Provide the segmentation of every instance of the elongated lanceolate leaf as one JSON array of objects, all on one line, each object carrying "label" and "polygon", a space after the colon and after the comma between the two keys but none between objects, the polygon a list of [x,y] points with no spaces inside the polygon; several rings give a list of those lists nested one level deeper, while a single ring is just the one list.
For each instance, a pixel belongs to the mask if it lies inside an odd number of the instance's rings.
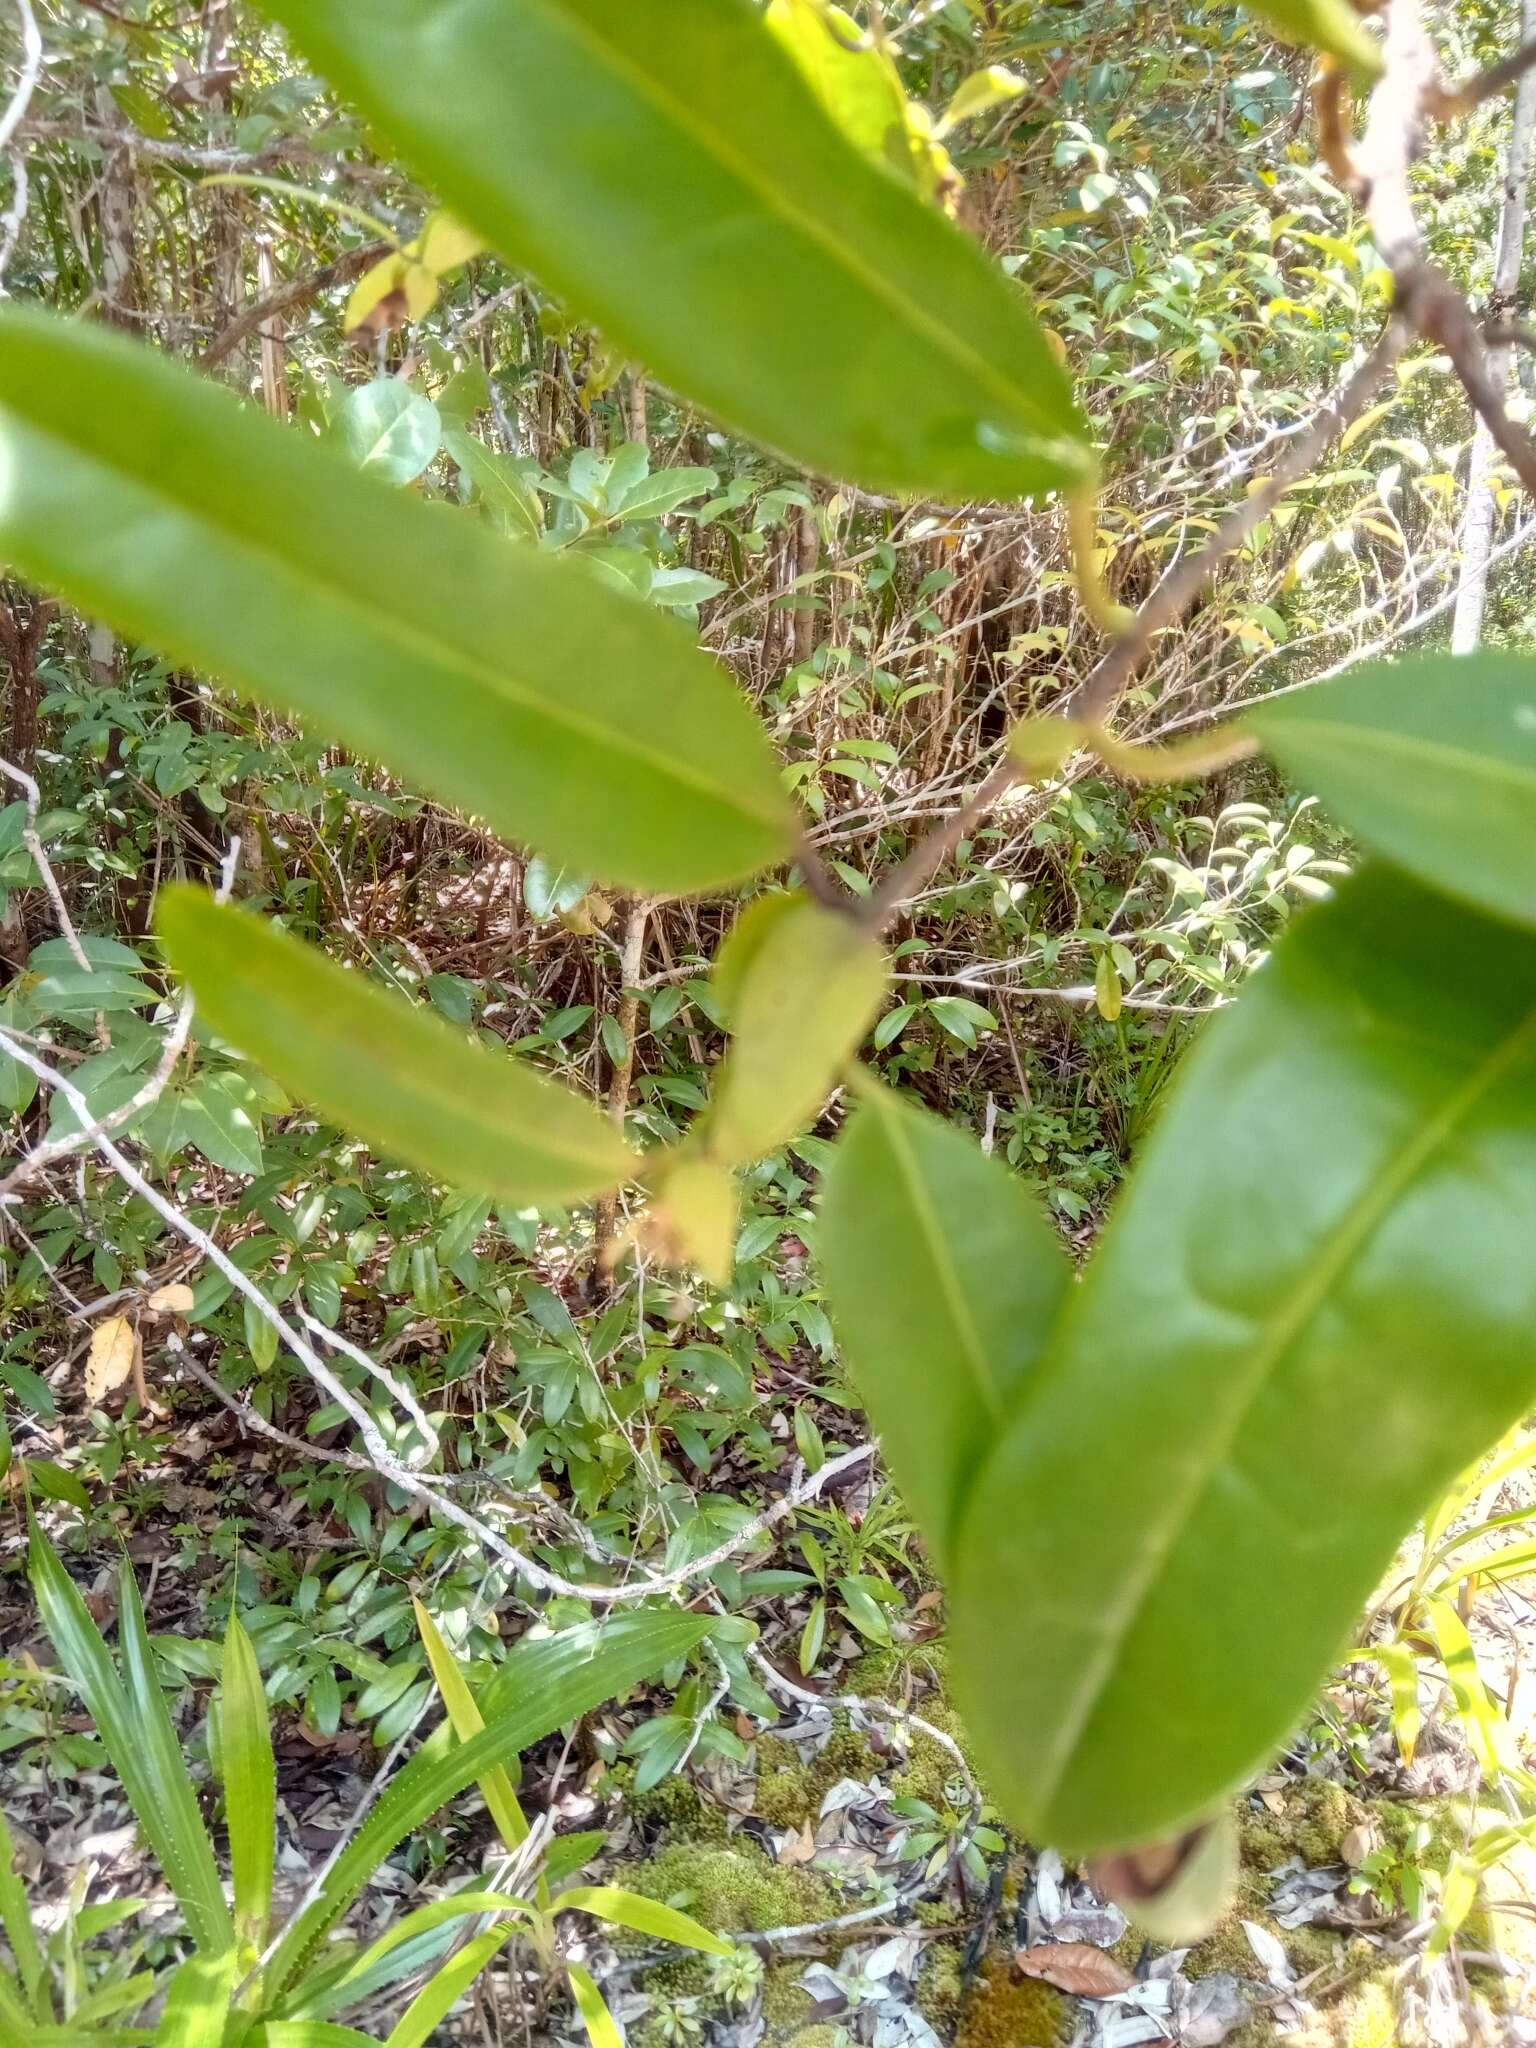
[{"label": "elongated lanceolate leaf", "polygon": [[265,920],[219,904],[202,891],[181,884],[161,891],[156,920],[172,963],[190,984],[200,1009],[217,1030],[270,1070],[284,1085],[377,1147],[437,1177],[504,1200],[535,1204],[577,1200],[622,1182],[633,1172],[637,1158],[596,1107],[507,1056],[490,1051],[405,999],[382,992]]},{"label": "elongated lanceolate leaf", "polygon": [[1030,1189],[1001,1162],[983,1155],[975,1139],[871,1081],[863,1081],[859,1107],[839,1140],[825,1184],[817,1243],[835,1328],[892,1469],[941,1566],[948,1568],[965,1494],[1039,1359],[1068,1288],[1070,1263]]},{"label": "elongated lanceolate leaf", "polygon": [[385,0],[264,0],[312,60],[384,128],[462,214],[510,259],[525,265],[652,371],[729,422],[809,467],[877,489],[909,490],[948,499],[1003,498],[1084,481],[1093,467],[1069,385],[1017,287],[900,177],[872,162],[836,127],[749,0]]},{"label": "elongated lanceolate leaf", "polygon": [[952,1658],[960,1702],[996,1796],[1031,1835],[1076,1853],[1169,1837],[1213,1808],[1285,1738],[1316,1690],[1398,1542],[1427,1501],[1531,1403],[1536,1375],[1536,942],[1380,870],[1363,874],[1291,933],[1237,1006],[1213,1022],[1194,1051],[1090,1269],[968,1501],[953,1574]]},{"label": "elongated lanceolate leaf", "polygon": [[1342,822],[1374,849],[1430,886],[1523,924],[1536,926],[1536,659],[1499,650],[1459,659],[1441,653],[1392,664],[1376,664],[1256,707],[1242,721],[1292,779],[1315,791]]},{"label": "elongated lanceolate leaf", "polygon": [[199,1952],[213,1956],[234,1945],[234,1930],[192,1784],[160,1690],[133,1575],[125,1567],[120,1576],[119,1606],[124,1670],[121,1677],[83,1599],[45,1535],[34,1525],[31,1530],[29,1573],[40,1616],[66,1673],[80,1692],[146,1838],[176,1896]]},{"label": "elongated lanceolate leaf", "polygon": [[265,1943],[271,1902],[275,1852],[275,1767],[266,1698],[254,1647],[237,1617],[231,1612],[223,1650],[219,1701],[220,1767],[224,1785],[237,1932],[257,1950]]},{"label": "elongated lanceolate leaf", "polygon": [[289,1985],[379,1863],[403,1838],[457,1792],[484,1777],[489,1767],[507,1763],[523,1749],[638,1682],[696,1646],[710,1630],[713,1618],[672,1609],[620,1614],[546,1638],[518,1642],[483,1689],[478,1702],[487,1724],[482,1733],[439,1755],[421,1751],[400,1771],[331,1869],[319,1898],[286,1929],[267,1976],[275,1994]]},{"label": "elongated lanceolate leaf", "polygon": [[766,738],[735,688],[674,622],[599,586],[574,560],[502,542],[475,520],[404,496],[135,345],[88,327],[7,309],[0,323],[0,558],[121,629],[381,761],[418,787],[608,881],[648,890],[687,891],[728,883],[786,856],[791,815]]}]

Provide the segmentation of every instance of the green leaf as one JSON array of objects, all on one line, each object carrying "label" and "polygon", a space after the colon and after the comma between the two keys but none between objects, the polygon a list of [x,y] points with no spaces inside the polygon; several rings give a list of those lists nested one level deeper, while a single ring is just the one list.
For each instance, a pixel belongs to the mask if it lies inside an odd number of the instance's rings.
[{"label": "green leaf", "polygon": [[38,2019],[51,2018],[43,1982],[43,1961],[24,1887],[15,1869],[15,1851],[12,1837],[4,1815],[0,1812],[0,1923],[10,1948],[22,1988]]},{"label": "green leaf", "polygon": [[268,2021],[249,2036],[254,2048],[380,2048],[376,2038],[351,2028],[325,2021],[302,2019],[282,2021]]},{"label": "green leaf", "polygon": [[230,394],[101,329],[7,308],[0,328],[0,552],[16,569],[172,657],[316,725],[352,750],[391,764],[416,787],[483,818],[494,830],[636,890],[687,891],[723,885],[787,857],[792,817],[766,737],[739,692],[674,622],[598,587],[577,564],[549,551],[509,545],[477,520],[391,491],[292,431],[241,409]]},{"label": "green leaf", "polygon": [[51,1545],[34,1523],[31,1530],[29,1572],[41,1618],[63,1666],[85,1701],[130,1803],[180,1905],[199,1952],[214,1956],[233,1944],[234,1929],[219,1880],[211,1846],[156,1674],[133,1574],[124,1566],[119,1579],[119,1607],[124,1676],[120,1679],[105,1644],[78,1591]]},{"label": "green leaf", "polygon": [[609,1924],[628,1928],[666,1941],[721,1957],[733,1953],[733,1944],[681,1911],[620,1888],[609,1886],[575,1887],[557,1895],[551,1902],[554,1911],[583,1911]]},{"label": "green leaf", "polygon": [[509,1894],[469,1891],[455,1894],[403,1915],[363,1952],[349,1959],[332,1979],[318,1972],[284,2000],[283,2011],[298,2017],[327,2017],[370,1996],[402,1975],[415,1973],[423,1937],[446,1927],[452,1940],[452,1923],[466,1917],[515,1912],[530,1920],[533,1911],[527,1902]]},{"label": "green leaf", "polygon": [[747,1163],[803,1130],[840,1077],[885,996],[887,968],[882,948],[847,916],[799,896],[762,898],[745,913],[723,948],[715,981],[727,1011],[734,1042],[716,1077],[703,1140],[710,1157],[726,1163]]},{"label": "green leaf", "polygon": [[639,481],[621,497],[616,508],[624,521],[662,518],[690,499],[706,495],[717,487],[719,480],[716,470],[699,467],[681,467],[661,470]]},{"label": "green leaf", "polygon": [[308,56],[398,142],[413,163],[508,259],[527,267],[627,354],[752,437],[815,469],[869,486],[954,500],[1007,498],[1084,481],[1094,466],[1070,387],[1020,293],[962,231],[861,151],[833,122],[749,0],[470,0],[446,11],[437,0],[373,0],[363,15],[352,0],[264,0]]},{"label": "green leaf", "polygon": [[1029,91],[1028,81],[1024,77],[1001,66],[993,65],[971,75],[962,82],[950,100],[936,131],[941,137],[957,126],[993,111]]},{"label": "green leaf", "polygon": [[909,153],[908,100],[898,72],[884,44],[865,32],[845,11],[822,0],[770,0],[763,18],[767,27],[791,57],[827,114],[863,152],[895,169]]},{"label": "green leaf", "polygon": [[384,2048],[420,2048],[464,1992],[515,1931],[509,1926],[478,1934],[439,1968],[413,2000],[388,2036]]},{"label": "green leaf", "polygon": [[[481,1732],[485,1724],[471,1690],[451,1652],[420,1600],[412,1600],[418,1630],[454,1733],[462,1743]],[[495,1766],[479,1782],[479,1790],[507,1848],[515,1851],[528,1836],[528,1825],[504,1766]]]},{"label": "green leaf", "polygon": [[22,1462],[28,1484],[46,1497],[73,1507],[83,1514],[90,1512],[90,1500],[83,1483],[75,1473],[50,1460],[31,1457]]},{"label": "green leaf", "polygon": [[999,1161],[983,1154],[972,1137],[867,1079],[859,1087],[860,1104],[835,1148],[823,1192],[818,1248],[833,1324],[894,1474],[942,1568],[951,1562],[956,1524],[968,1487],[1042,1352],[1069,1285],[1070,1265],[1030,1188]]},{"label": "green leaf", "polygon": [[1360,1608],[1424,1504],[1529,1406],[1536,1376],[1536,945],[1383,871],[1369,871],[1299,923],[1241,999],[1209,1025],[1190,1057],[1089,1272],[967,1503],[952,1580],[952,1652],[959,1701],[994,1792],[1024,1830],[1074,1853],[1169,1837],[1213,1809],[1283,1741],[1346,1640]]},{"label": "green leaf", "polygon": [[349,392],[341,412],[340,427],[345,446],[358,466],[397,486],[413,482],[434,459],[442,442],[442,425],[436,406],[396,377],[382,377]]},{"label": "green leaf", "polygon": [[1365,29],[1357,12],[1348,0],[1247,0],[1249,11],[1259,17],[1282,41],[1321,50],[1340,59],[1348,68],[1367,79],[1377,76],[1382,68],[1381,46]]},{"label": "green leaf", "polygon": [[1368,845],[1431,887],[1526,925],[1536,925],[1536,662],[1529,657],[1498,651],[1458,659],[1441,653],[1392,664],[1375,664],[1257,707],[1242,720],[1291,779],[1312,790]]},{"label": "green leaf", "polygon": [[265,1944],[271,1904],[275,1841],[275,1769],[266,1698],[256,1657],[249,1637],[232,1611],[224,1643],[219,1701],[219,1752],[229,1834],[236,1924],[239,1938],[259,1949]]},{"label": "green leaf", "polygon": [[156,2048],[219,2048],[230,2013],[230,1996],[234,1988],[237,1950],[232,1946],[215,1955],[193,1954],[174,1971],[156,2034]]},{"label": "green leaf", "polygon": [[605,2001],[588,1971],[578,1963],[568,1961],[566,1968],[573,1995],[592,2048],[624,2048],[623,2038]]},{"label": "green leaf", "polygon": [[490,1767],[510,1761],[535,1742],[690,1651],[709,1631],[713,1619],[674,1609],[617,1615],[549,1637],[518,1642],[483,1689],[478,1703],[488,1726],[468,1742],[440,1754],[420,1752],[401,1770],[332,1867],[319,1897],[287,1928],[269,1970],[269,1981],[277,1990],[288,1986],[383,1858],[401,1839],[465,1786],[479,1781]]},{"label": "green leaf", "polygon": [[172,885],[159,894],[157,922],[171,962],[190,984],[200,1009],[217,1030],[270,1070],[283,1084],[374,1145],[439,1178],[518,1204],[562,1203],[596,1193],[631,1177],[637,1157],[596,1107],[507,1056],[496,1055],[420,1006],[382,992],[265,920],[214,902],[212,897],[187,885]]}]

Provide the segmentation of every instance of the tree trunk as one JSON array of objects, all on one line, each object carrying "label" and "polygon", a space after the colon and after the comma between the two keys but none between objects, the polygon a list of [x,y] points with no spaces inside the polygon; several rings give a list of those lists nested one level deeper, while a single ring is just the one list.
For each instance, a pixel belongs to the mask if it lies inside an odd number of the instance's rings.
[{"label": "tree trunk", "polygon": [[[1470,458],[1468,503],[1462,531],[1461,568],[1451,636],[1453,655],[1474,652],[1481,638],[1487,591],[1489,564],[1496,518],[1496,502],[1493,478],[1498,458],[1492,435],[1479,415],[1475,425]],[[1527,191],[1530,180],[1533,132],[1536,128],[1536,71],[1528,70],[1520,77],[1515,99],[1498,234],[1489,317],[1505,323],[1515,316],[1523,253]],[[1508,388],[1511,351],[1507,345],[1489,349],[1489,374],[1501,393]],[[1522,41],[1536,35],[1536,0],[1522,0]]]}]

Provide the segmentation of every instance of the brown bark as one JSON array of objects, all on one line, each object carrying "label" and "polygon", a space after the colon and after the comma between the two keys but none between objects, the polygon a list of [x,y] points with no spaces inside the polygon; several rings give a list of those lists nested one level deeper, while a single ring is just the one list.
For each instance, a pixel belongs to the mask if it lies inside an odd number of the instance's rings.
[{"label": "brown bark", "polygon": [[0,654],[7,671],[5,756],[13,765],[30,774],[34,770],[38,736],[38,708],[40,697],[37,663],[43,633],[58,609],[55,601],[33,598],[24,610],[20,592],[10,586],[0,597]]}]

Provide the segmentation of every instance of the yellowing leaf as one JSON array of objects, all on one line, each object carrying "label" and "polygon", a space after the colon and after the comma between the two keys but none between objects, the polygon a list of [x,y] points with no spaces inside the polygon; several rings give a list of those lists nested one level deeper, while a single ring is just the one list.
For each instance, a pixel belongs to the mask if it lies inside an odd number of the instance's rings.
[{"label": "yellowing leaf", "polygon": [[188,1314],[194,1306],[195,1296],[193,1290],[184,1283],[172,1283],[156,1290],[147,1297],[146,1308],[154,1314]]},{"label": "yellowing leaf", "polygon": [[642,1243],[667,1266],[691,1266],[713,1285],[726,1287],[731,1277],[740,1203],[736,1178],[730,1168],[697,1151],[682,1152],[660,1179],[653,1202],[642,1217],[639,1232]]},{"label": "yellowing leaf", "polygon": [[94,1404],[106,1394],[124,1384],[133,1368],[135,1346],[133,1326],[127,1317],[119,1315],[105,1319],[93,1332],[86,1364],[85,1385],[88,1400]]},{"label": "yellowing leaf", "polygon": [[975,118],[1021,96],[1028,88],[1028,82],[1018,74],[995,64],[967,78],[953,95],[935,131],[938,137],[946,136],[955,126]]},{"label": "yellowing leaf", "polygon": [[441,277],[484,251],[487,246],[485,240],[447,211],[439,210],[430,215],[416,241],[409,246],[408,252],[437,277]]},{"label": "yellowing leaf", "polygon": [[1096,1007],[1105,1021],[1115,1021],[1121,1016],[1123,1005],[1123,991],[1119,975],[1110,952],[1106,949],[1100,955],[1097,964],[1095,986]]},{"label": "yellowing leaf", "polygon": [[1382,68],[1381,49],[1347,0],[1247,0],[1249,11],[1261,18],[1276,35],[1288,42],[1319,49],[1335,57],[1365,79],[1377,76]]},{"label": "yellowing leaf", "polygon": [[845,915],[798,896],[751,908],[721,952],[722,992],[735,1042],[717,1077],[707,1118],[705,1144],[711,1156],[722,1164],[747,1163],[802,1130],[818,1110],[856,1050],[880,1004],[886,985],[886,962],[880,946]]},{"label": "yellowing leaf", "polygon": [[406,272],[410,267],[402,252],[393,252],[367,270],[355,286],[348,300],[343,322],[345,333],[352,334],[369,327],[387,327],[399,324],[394,310],[387,314],[382,310],[389,299],[404,298]]}]

